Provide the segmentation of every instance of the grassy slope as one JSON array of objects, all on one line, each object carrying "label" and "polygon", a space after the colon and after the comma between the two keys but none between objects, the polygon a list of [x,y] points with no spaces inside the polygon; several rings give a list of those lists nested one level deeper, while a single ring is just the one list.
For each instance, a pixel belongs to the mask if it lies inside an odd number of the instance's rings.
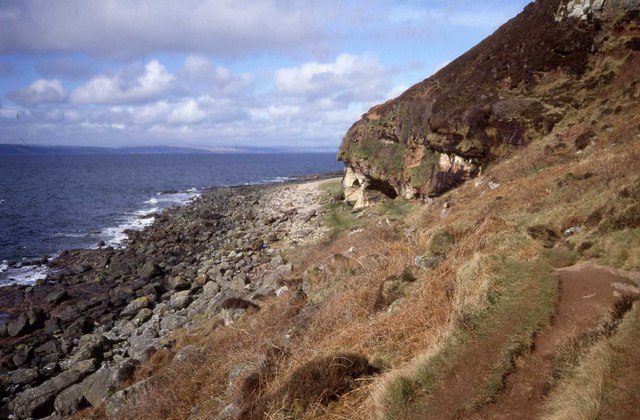
[{"label": "grassy slope", "polygon": [[[311,248],[290,252],[295,271],[288,283],[295,288],[303,277],[314,294],[313,304],[275,297],[262,302],[262,311],[244,317],[231,327],[208,324],[180,336],[177,347],[192,343],[202,349],[197,364],[178,365],[165,361],[146,371],[156,372],[150,393],[130,406],[129,418],[186,418],[193,407],[202,419],[216,414],[238,395],[226,390],[229,372],[239,365],[272,355],[261,381],[257,396],[279,395],[291,376],[317,358],[347,352],[362,355],[383,371],[381,375],[360,377],[351,391],[332,402],[296,408],[284,399],[270,399],[264,409],[273,419],[286,416],[367,419],[375,415],[403,417],[409,404],[423,408],[449,400],[461,414],[500,393],[501,378],[513,368],[513,356],[528,349],[532,334],[548,322],[554,294],[554,279],[548,264],[562,265],[564,261],[595,259],[628,270],[640,270],[640,241],[634,219],[627,216],[640,209],[637,197],[626,193],[640,181],[640,117],[637,113],[639,58],[620,49],[625,40],[609,40],[617,61],[616,76],[595,91],[577,90],[575,100],[579,108],[569,108],[564,119],[550,134],[483,172],[484,184],[477,186],[472,181],[422,207],[398,201],[356,214],[329,199],[334,192],[327,191],[327,222],[333,229],[330,240]],[[593,347],[593,353],[606,346],[615,355],[593,355],[603,360],[599,374],[608,380],[591,394],[592,401],[601,401],[599,411],[607,415],[625,404],[637,409],[637,403],[623,386],[638,380],[615,373],[637,365],[636,355],[628,351],[640,326],[636,310],[614,336]],[[499,350],[482,360],[468,398],[452,399],[438,387],[439,381],[481,342],[496,343]],[[414,256],[428,254],[431,237],[442,228],[451,234],[453,245],[439,265],[431,270],[415,270]],[[394,303],[379,298],[387,283],[399,280],[408,268],[416,278],[392,296],[402,299]],[[551,251],[527,234],[527,228],[542,224],[558,234]],[[595,132],[594,144],[579,152],[573,142],[586,131]],[[273,357],[274,348],[284,349],[283,337],[291,336],[285,351]],[[574,235],[564,237],[562,233],[573,226],[579,228]],[[354,247],[348,259],[333,257]],[[571,386],[584,394],[588,383]],[[487,188],[488,179],[500,185],[495,189]],[[385,217],[387,211],[395,211],[395,217]]]}]

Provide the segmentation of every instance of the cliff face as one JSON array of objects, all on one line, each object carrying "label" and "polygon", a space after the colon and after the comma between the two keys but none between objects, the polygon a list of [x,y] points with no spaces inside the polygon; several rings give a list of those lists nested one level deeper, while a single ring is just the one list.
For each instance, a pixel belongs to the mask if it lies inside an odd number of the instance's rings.
[{"label": "cliff face", "polygon": [[[505,24],[489,37],[431,77],[413,86],[399,97],[372,108],[349,129],[339,150],[338,159],[345,162],[346,170],[343,184],[346,200],[365,207],[376,193],[411,198],[421,198],[439,195],[481,172],[483,167],[553,131],[554,126],[574,110],[582,108],[598,98],[598,93],[615,75],[616,61],[611,59],[611,35],[618,40],[624,33],[633,34],[638,22],[640,0],[539,0],[525,7],[523,12]],[[634,54],[633,38],[625,45]]]}]

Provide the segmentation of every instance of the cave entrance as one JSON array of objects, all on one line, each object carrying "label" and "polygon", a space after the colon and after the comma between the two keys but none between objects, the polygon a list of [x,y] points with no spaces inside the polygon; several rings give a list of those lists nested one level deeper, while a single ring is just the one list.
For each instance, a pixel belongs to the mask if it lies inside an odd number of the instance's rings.
[{"label": "cave entrance", "polygon": [[369,180],[368,188],[367,189],[380,192],[391,199],[395,199],[398,195],[394,187],[389,183],[385,181],[377,180]]}]

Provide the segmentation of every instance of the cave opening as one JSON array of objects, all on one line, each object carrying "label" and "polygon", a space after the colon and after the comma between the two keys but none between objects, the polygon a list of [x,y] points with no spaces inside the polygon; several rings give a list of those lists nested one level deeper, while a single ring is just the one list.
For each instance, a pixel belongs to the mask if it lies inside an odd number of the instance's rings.
[{"label": "cave opening", "polygon": [[383,194],[391,199],[395,199],[398,195],[398,194],[394,187],[389,183],[385,181],[377,180],[370,180],[368,185],[368,189],[371,190],[377,191]]}]

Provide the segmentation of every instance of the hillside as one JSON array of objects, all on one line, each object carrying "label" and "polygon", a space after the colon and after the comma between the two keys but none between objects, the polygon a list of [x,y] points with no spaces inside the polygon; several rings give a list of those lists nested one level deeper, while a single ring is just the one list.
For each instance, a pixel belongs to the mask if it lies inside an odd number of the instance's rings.
[{"label": "hillside", "polygon": [[[348,168],[346,185],[349,201],[367,200],[365,191],[379,191],[391,196],[400,195],[409,198],[421,198],[438,196],[481,172],[489,165],[511,155],[519,149],[552,132],[559,123],[570,120],[577,111],[600,105],[600,113],[613,111],[615,107],[633,101],[633,97],[617,98],[615,81],[627,77],[625,73],[633,68],[632,60],[638,48],[638,40],[634,36],[634,25],[628,22],[640,7],[635,1],[576,1],[544,0],[529,4],[522,13],[505,24],[492,35],[431,77],[412,87],[399,97],[372,108],[346,133],[338,155]],[[582,133],[570,133],[572,137],[581,136],[581,148],[590,142],[593,130],[589,129]],[[633,77],[627,82],[633,96]]]},{"label": "hillside", "polygon": [[[640,2],[631,0],[538,0],[472,50],[397,98],[373,108],[347,132],[338,156],[347,166],[343,180],[214,191],[192,206],[164,215],[151,229],[133,236],[127,250],[98,250],[67,254],[57,263],[75,268],[67,276],[66,301],[46,301],[61,315],[99,289],[109,290],[110,304],[86,306],[83,338],[72,334],[76,319],[60,320],[53,340],[46,332],[4,339],[3,368],[21,360],[36,339],[56,341],[61,365],[93,363],[93,370],[81,373],[71,367],[42,383],[43,366],[38,381],[12,383],[15,373],[3,376],[2,389],[17,395],[5,408],[26,417],[56,413],[79,418],[176,419],[467,419],[639,419],[640,355],[640,129]],[[50,295],[47,284],[28,293],[17,288],[11,304]],[[100,337],[100,351],[85,356],[86,344]],[[58,377],[75,377],[63,387]]]}]

